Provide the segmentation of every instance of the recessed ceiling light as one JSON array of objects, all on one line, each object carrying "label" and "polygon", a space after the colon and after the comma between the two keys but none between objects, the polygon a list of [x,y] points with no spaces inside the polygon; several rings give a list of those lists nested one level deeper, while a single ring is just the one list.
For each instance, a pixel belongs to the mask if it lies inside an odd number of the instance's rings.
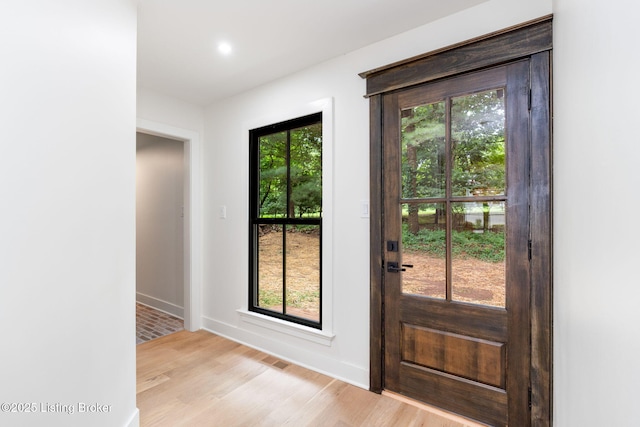
[{"label": "recessed ceiling light", "polygon": [[226,55],[227,55],[231,54],[232,50],[232,46],[228,43],[226,42],[222,42],[218,44],[218,50],[221,54]]}]

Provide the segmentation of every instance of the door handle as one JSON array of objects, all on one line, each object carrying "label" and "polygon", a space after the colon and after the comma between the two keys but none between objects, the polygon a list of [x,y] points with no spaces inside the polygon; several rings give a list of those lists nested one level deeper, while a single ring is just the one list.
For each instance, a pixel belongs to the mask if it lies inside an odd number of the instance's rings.
[{"label": "door handle", "polygon": [[397,262],[388,262],[387,265],[387,272],[399,272],[406,271],[406,268],[413,268],[413,264],[402,264],[400,268]]}]

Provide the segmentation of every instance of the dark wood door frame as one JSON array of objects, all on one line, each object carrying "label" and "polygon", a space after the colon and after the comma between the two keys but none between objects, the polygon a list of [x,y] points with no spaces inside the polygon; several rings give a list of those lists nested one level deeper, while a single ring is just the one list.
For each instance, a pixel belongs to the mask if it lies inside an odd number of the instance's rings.
[{"label": "dark wood door frame", "polygon": [[531,133],[530,220],[531,268],[531,355],[530,378],[531,402],[531,426],[551,426],[552,414],[552,219],[551,142],[552,138],[551,117],[551,74],[552,16],[545,17],[481,37],[359,74],[367,80],[367,96],[370,101],[370,233],[371,243],[370,266],[371,289],[370,298],[370,390],[380,393],[384,388],[383,333],[384,299],[383,276],[383,257],[384,251],[382,237],[383,218],[382,167],[384,162],[383,149],[383,100],[385,93],[525,58],[530,58],[531,85],[530,100]]}]

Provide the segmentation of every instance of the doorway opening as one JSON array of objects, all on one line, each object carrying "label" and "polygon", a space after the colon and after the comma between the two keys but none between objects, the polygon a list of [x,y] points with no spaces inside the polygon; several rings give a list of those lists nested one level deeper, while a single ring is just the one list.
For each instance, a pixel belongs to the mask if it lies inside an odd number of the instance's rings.
[{"label": "doorway opening", "polygon": [[181,318],[183,317],[184,277],[184,172],[183,142],[175,140],[137,132],[136,142],[136,301]]},{"label": "doorway opening", "polygon": [[[200,153],[200,136],[195,132],[138,118],[137,125],[137,133],[144,138],[151,138],[156,137],[178,143],[182,151],[182,180],[181,187],[182,193],[177,214],[181,230],[181,264],[179,270],[181,278],[180,295],[175,297],[174,301],[166,301],[182,308],[181,316],[184,320],[184,330],[195,331],[201,328],[201,240],[202,231],[201,210],[201,170],[199,165]],[[157,307],[168,313],[181,315],[169,309]]]},{"label": "doorway opening", "polygon": [[184,180],[184,143],[181,141],[137,132],[136,137],[136,342],[141,343],[182,329],[184,313]]}]

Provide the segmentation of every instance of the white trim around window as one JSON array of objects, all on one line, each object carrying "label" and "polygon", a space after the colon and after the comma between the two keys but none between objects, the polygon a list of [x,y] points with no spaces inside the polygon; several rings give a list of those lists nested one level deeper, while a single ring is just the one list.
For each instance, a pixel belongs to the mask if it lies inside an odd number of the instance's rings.
[{"label": "white trim around window", "polygon": [[[244,124],[243,139],[248,145],[250,130],[312,114],[322,112],[323,164],[323,182],[322,257],[322,329],[320,330],[248,311],[248,303],[249,283],[244,290],[243,305],[236,311],[243,321],[293,336],[329,346],[334,338],[333,329],[333,187],[333,160],[334,126],[333,98],[326,98],[304,104],[287,111],[276,112],[255,120],[249,121]],[[246,190],[248,195],[248,186]]]}]

